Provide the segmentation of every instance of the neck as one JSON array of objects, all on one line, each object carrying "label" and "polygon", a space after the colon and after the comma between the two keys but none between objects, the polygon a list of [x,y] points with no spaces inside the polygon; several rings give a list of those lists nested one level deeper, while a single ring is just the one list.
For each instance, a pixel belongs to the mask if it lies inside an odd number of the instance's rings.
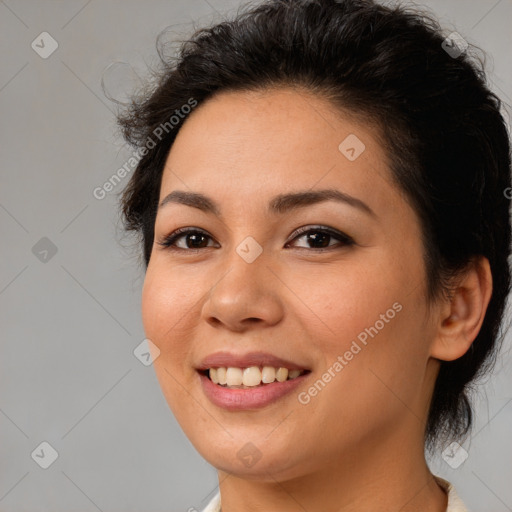
[{"label": "neck", "polygon": [[446,512],[447,496],[436,482],[426,463],[422,443],[407,442],[407,438],[397,435],[383,444],[382,439],[375,443],[368,442],[351,453],[336,456],[320,468],[292,478],[283,478],[271,468],[266,471],[267,477],[258,480],[242,478],[219,470],[219,477],[222,506],[222,512],[254,512],[267,511],[292,512],[359,512],[366,509],[375,512],[388,512],[392,510],[403,512]]}]

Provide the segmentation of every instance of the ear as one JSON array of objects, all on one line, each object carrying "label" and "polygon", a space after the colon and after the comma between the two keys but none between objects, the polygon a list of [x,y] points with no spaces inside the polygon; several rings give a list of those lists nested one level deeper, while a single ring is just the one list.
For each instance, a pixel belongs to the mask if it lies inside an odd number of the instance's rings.
[{"label": "ear", "polygon": [[450,299],[446,299],[438,310],[440,314],[436,320],[438,327],[437,334],[431,346],[431,357],[446,361],[451,361],[459,358],[465,354],[479,333],[492,293],[492,276],[488,259],[483,256],[479,256],[470,263],[463,277],[459,279],[457,286]]}]

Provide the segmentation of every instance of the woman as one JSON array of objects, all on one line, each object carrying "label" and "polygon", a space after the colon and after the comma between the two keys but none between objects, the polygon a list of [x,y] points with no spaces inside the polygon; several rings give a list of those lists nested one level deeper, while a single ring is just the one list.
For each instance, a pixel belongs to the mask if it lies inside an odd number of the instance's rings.
[{"label": "woman", "polygon": [[465,510],[452,485],[430,473],[424,449],[439,450],[468,435],[472,417],[467,386],[490,365],[502,337],[499,328],[511,282],[507,259],[510,249],[509,201],[504,192],[510,185],[510,145],[498,98],[486,88],[483,71],[457,37],[445,38],[434,20],[416,12],[382,6],[371,0],[270,0],[240,13],[235,20],[198,31],[183,47],[176,62],[164,66],[153,89],[144,92],[119,119],[125,138],[139,149],[141,159],[121,200],[126,229],[140,233],[146,270],[142,301],[143,325],[152,345],[155,369],[166,399],[180,425],[201,455],[218,470],[220,492],[207,507],[208,511],[237,512],[257,510],[452,512]]}]

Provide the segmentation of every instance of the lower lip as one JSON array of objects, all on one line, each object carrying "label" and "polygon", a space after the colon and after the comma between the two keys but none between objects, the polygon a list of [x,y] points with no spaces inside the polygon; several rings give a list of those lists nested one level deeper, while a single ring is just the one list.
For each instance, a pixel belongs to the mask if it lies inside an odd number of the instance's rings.
[{"label": "lower lip", "polygon": [[272,383],[244,389],[223,387],[212,382],[209,378],[202,374],[199,375],[204,393],[213,404],[224,409],[235,411],[261,408],[276,402],[280,399],[293,392],[296,388],[302,384],[304,380],[310,374],[308,373],[292,379],[282,382],[276,381]]}]

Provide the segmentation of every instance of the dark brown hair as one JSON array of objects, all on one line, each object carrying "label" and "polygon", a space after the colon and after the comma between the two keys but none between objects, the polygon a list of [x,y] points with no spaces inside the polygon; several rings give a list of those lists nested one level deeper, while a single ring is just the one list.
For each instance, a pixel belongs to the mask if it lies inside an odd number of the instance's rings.
[{"label": "dark brown hair", "polygon": [[161,178],[166,158],[186,115],[157,138],[158,129],[192,100],[200,105],[219,91],[263,90],[281,85],[304,88],[331,101],[333,105],[375,123],[380,129],[394,179],[421,219],[429,301],[449,292],[454,277],[464,270],[474,257],[481,255],[489,259],[493,280],[493,292],[480,332],[466,354],[453,362],[441,362],[425,431],[427,446],[467,434],[473,418],[467,390],[474,379],[492,367],[503,334],[500,327],[510,285],[509,255],[511,236],[507,190],[510,185],[510,142],[499,98],[488,89],[482,63],[467,52],[448,53],[440,27],[432,17],[418,10],[382,6],[372,0],[268,0],[242,10],[235,18],[198,31],[182,44],[177,59],[161,57],[164,64],[150,90],[135,98],[118,120],[126,141],[141,149],[152,138],[157,145],[143,156],[122,196],[121,206],[125,229],[139,233],[146,265],[150,261]]}]

